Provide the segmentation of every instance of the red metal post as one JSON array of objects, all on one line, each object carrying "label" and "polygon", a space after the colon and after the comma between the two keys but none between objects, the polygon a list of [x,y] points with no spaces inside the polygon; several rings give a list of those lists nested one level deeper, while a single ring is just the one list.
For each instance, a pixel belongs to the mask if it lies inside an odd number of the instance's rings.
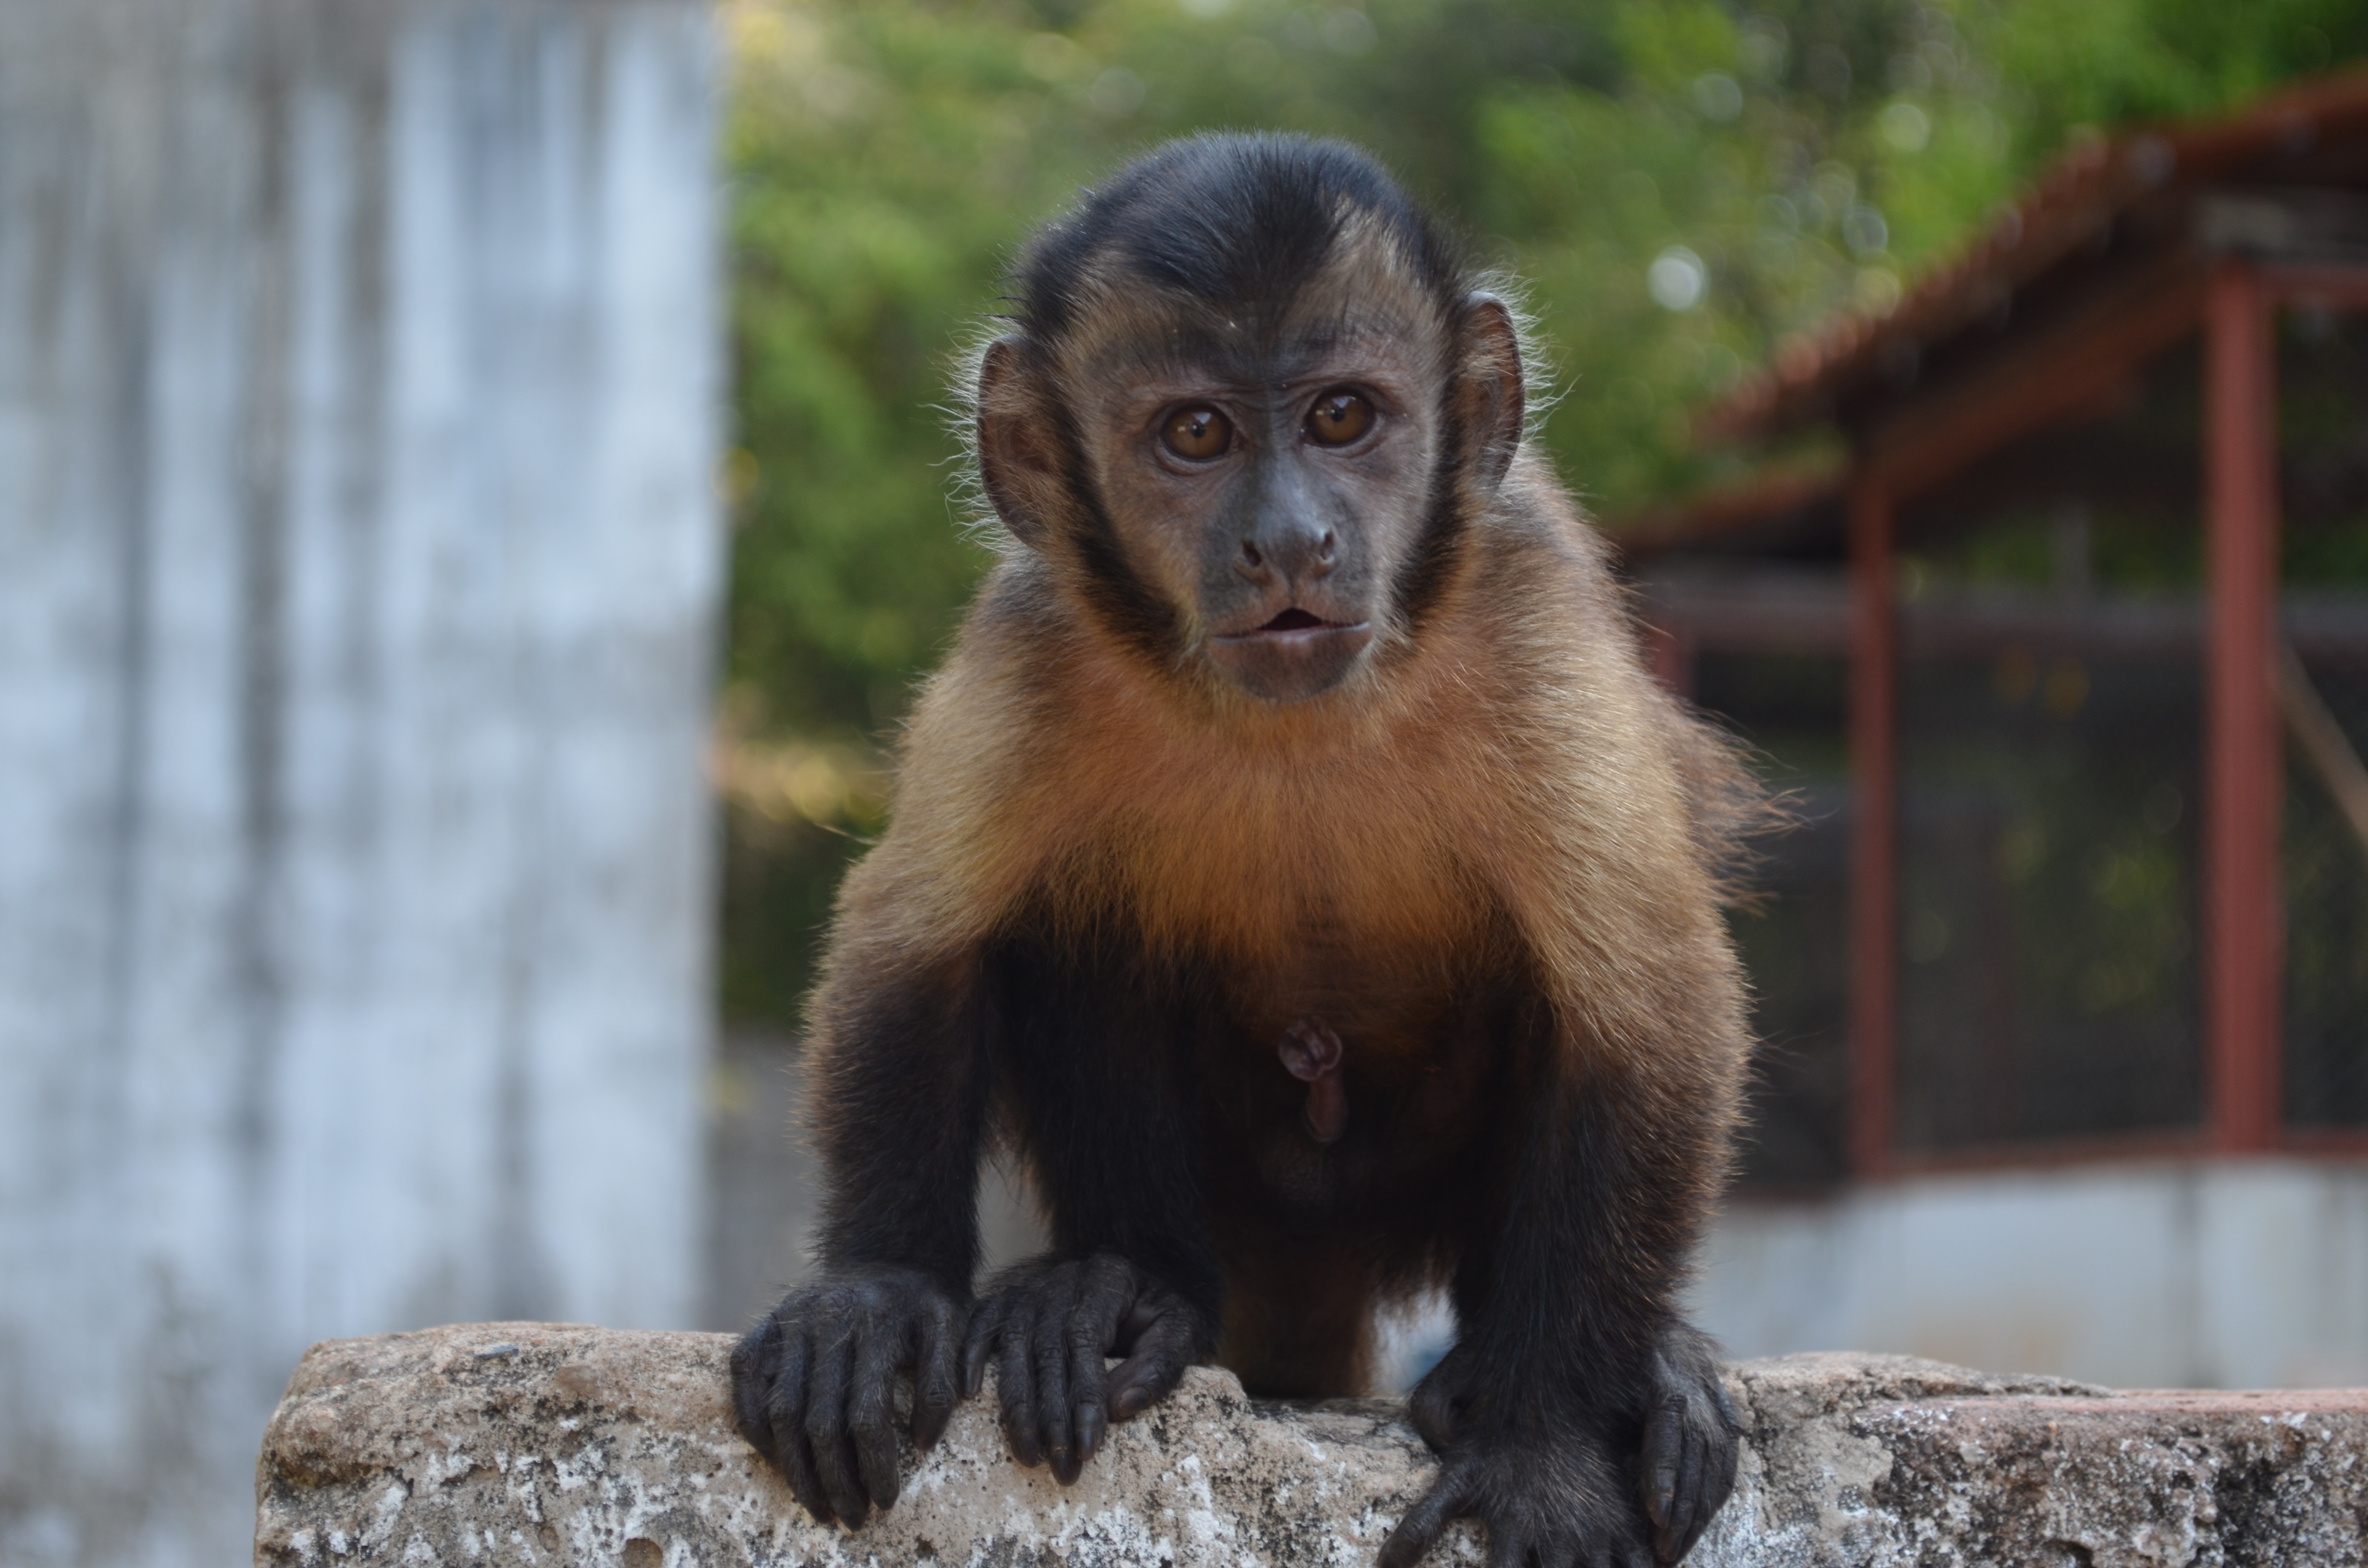
[{"label": "red metal post", "polygon": [[2212,1144],[2222,1153],[2265,1151],[2277,1142],[2280,1096],[2281,899],[2279,856],[2282,759],[2273,690],[2278,514],[2272,306],[2259,272],[2244,262],[2227,261],[2213,276],[2206,306],[2206,558],[2209,603],[2204,742],[2203,947]]},{"label": "red metal post", "polygon": [[1853,1175],[1864,1180],[1885,1175],[1894,1164],[1896,1081],[1896,781],[1897,643],[1894,594],[1893,504],[1881,481],[1862,471],[1853,478],[1850,492],[1852,599],[1850,726],[1854,789],[1850,991],[1850,1153]]}]

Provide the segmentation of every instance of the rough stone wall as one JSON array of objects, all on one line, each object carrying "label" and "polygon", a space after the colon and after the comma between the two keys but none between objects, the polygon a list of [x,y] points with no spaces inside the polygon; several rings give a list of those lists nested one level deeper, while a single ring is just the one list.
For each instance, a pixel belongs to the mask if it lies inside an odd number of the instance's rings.
[{"label": "rough stone wall", "polygon": [[712,482],[720,386],[710,17],[697,0],[0,0],[0,1561],[14,1568],[225,1563],[247,1550],[249,1462],[291,1361],[313,1340],[475,1317],[562,1316],[642,1326],[697,1321],[701,1074],[709,1046],[709,795],[700,777],[723,553]]},{"label": "rough stone wall", "polygon": [[[305,1357],[267,1435],[258,1471],[256,1562],[264,1566],[425,1562],[729,1568],[729,1564],[1113,1568],[1125,1565],[1366,1564],[1432,1464],[1392,1402],[1253,1405],[1227,1373],[1196,1369],[1170,1403],[1121,1429],[1075,1488],[1010,1463],[985,1400],[966,1403],[939,1448],[909,1473],[901,1502],[858,1534],[814,1526],[731,1428],[724,1392],[727,1337],[499,1323],[320,1345]],[[2358,1568],[2368,1536],[2368,1393],[2123,1394],[2043,1379],[1998,1379],[1911,1358],[1815,1355],[1736,1365],[1730,1382],[1748,1430],[1737,1492],[1690,1561],[1702,1568],[1998,1563],[2061,1568],[2143,1568],[2285,1563]],[[1479,1563],[1484,1543],[1464,1525],[1431,1561]]]}]

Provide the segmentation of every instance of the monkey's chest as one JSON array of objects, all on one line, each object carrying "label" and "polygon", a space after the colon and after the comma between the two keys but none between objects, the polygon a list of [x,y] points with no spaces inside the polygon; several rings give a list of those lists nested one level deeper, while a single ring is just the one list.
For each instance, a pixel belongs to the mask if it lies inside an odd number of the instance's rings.
[{"label": "monkey's chest", "polygon": [[1194,1024],[1190,1053],[1207,1124],[1217,1134],[1216,1182],[1247,1181],[1240,1201],[1335,1216],[1455,1155],[1486,1124],[1486,1082],[1499,1063],[1490,1020],[1503,998],[1502,971],[1514,946],[1479,878],[1457,858],[1438,805],[1409,790],[1382,790],[1366,779],[1340,779],[1330,794],[1300,778],[1289,788],[1256,789],[1254,779],[1188,785],[1127,819],[1132,830],[1110,842],[1110,860],[1126,868],[1110,887],[1127,904],[1112,926],[1140,933],[1155,953],[1184,957],[1199,993],[1178,999]]}]

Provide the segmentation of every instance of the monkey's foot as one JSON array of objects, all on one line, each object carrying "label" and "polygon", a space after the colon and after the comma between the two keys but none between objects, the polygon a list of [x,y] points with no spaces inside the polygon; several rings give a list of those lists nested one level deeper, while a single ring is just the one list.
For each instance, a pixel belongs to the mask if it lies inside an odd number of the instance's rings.
[{"label": "monkey's foot", "polygon": [[[1078,1260],[1039,1258],[997,1276],[973,1316],[963,1359],[964,1390],[976,1393],[990,1358],[996,1363],[1005,1432],[1019,1462],[1031,1466],[1049,1460],[1063,1484],[1074,1482],[1098,1449],[1110,1421],[1127,1421],[1172,1391],[1187,1367],[1209,1357],[1214,1337],[1203,1315],[1153,1277],[1113,1253]],[[1105,1358],[1114,1354],[1126,1359],[1106,1373]]]},{"label": "monkey's foot", "polygon": [[741,1433],[785,1476],[797,1498],[822,1523],[837,1517],[851,1529],[863,1524],[872,1506],[887,1510],[902,1487],[892,1398],[898,1372],[913,1374],[912,1436],[916,1448],[926,1450],[942,1435],[956,1402],[957,1357],[962,1309],[934,1280],[917,1272],[884,1271],[828,1278],[791,1292],[734,1347],[732,1357],[734,1420]]}]

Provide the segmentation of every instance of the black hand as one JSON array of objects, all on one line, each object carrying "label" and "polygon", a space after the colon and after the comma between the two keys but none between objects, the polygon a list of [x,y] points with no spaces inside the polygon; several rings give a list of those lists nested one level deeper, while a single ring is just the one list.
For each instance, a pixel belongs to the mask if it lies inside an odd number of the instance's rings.
[{"label": "black hand", "polygon": [[1673,1564],[1684,1559],[1732,1490],[1737,1468],[1739,1424],[1725,1389],[1713,1345],[1699,1332],[1679,1324],[1666,1331],[1654,1360],[1652,1399],[1646,1414],[1639,1477],[1645,1506],[1656,1528],[1655,1547],[1661,1562]]},{"label": "black hand", "polygon": [[1488,1568],[1525,1568],[1533,1560],[1545,1568],[1654,1568],[1645,1519],[1625,1482],[1624,1471],[1601,1442],[1575,1430],[1532,1432],[1518,1438],[1499,1434],[1461,1438],[1444,1459],[1438,1478],[1398,1523],[1379,1553],[1378,1568],[1415,1568],[1454,1518],[1476,1517],[1486,1530]]},{"label": "black hand", "polygon": [[797,1497],[818,1520],[860,1527],[872,1506],[887,1509],[902,1487],[893,1404],[895,1376],[909,1370],[915,1384],[911,1432],[916,1449],[927,1450],[942,1435],[957,1398],[956,1358],[962,1312],[952,1298],[924,1274],[898,1271],[835,1278],[793,1291],[734,1347],[732,1358],[734,1417],[741,1433],[785,1476]]},{"label": "black hand", "polygon": [[[1186,1367],[1207,1357],[1212,1338],[1201,1315],[1153,1278],[1114,1254],[1099,1254],[1083,1260],[1038,1259],[998,1277],[972,1320],[963,1358],[963,1388],[975,1393],[991,1359],[996,1365],[1004,1425],[1016,1459],[1030,1466],[1048,1460],[1064,1485],[1075,1481],[1098,1449],[1109,1422],[1128,1420],[1173,1390]],[[1106,1374],[1105,1358],[1114,1353],[1127,1359]]]},{"label": "black hand", "polygon": [[1470,1342],[1457,1345],[1409,1396],[1409,1418],[1443,1461],[1440,1477],[1400,1523],[1381,1554],[1382,1568],[1412,1568],[1455,1517],[1479,1517],[1489,1534],[1489,1563],[1520,1566],[1531,1556],[1548,1568],[1648,1568],[1682,1562],[1732,1490],[1737,1466],[1739,1427],[1724,1388],[1713,1342],[1691,1327],[1676,1323],[1663,1331],[1647,1372],[1642,1442],[1631,1488],[1615,1446],[1596,1434],[1604,1422],[1579,1410],[1539,1414],[1525,1427],[1508,1425],[1473,1400],[1480,1371]]}]

